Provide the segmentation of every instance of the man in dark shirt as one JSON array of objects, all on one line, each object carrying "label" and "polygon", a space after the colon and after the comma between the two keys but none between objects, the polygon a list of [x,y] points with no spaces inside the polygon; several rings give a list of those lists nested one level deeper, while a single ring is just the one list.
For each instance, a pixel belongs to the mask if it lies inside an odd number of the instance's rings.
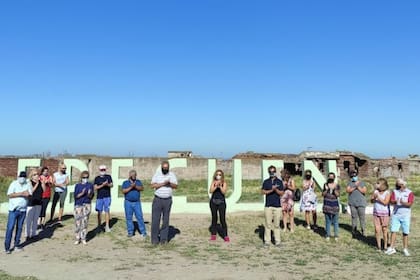
[{"label": "man in dark shirt", "polygon": [[269,246],[271,242],[271,231],[275,232],[274,233],[275,245],[280,247],[280,222],[281,214],[282,210],[280,200],[281,195],[283,195],[284,191],[284,187],[282,182],[276,175],[276,169],[274,166],[270,166],[268,170],[270,177],[264,181],[262,186],[261,191],[265,196],[265,211],[264,209],[265,217],[264,246]]},{"label": "man in dark shirt", "polygon": [[96,210],[98,213],[98,229],[101,229],[102,225],[101,218],[102,212],[105,212],[105,232],[111,232],[109,225],[110,217],[111,193],[111,189],[113,185],[112,178],[110,175],[106,174],[106,166],[104,165],[99,166],[100,175],[95,178],[94,183],[94,189],[97,191]]}]

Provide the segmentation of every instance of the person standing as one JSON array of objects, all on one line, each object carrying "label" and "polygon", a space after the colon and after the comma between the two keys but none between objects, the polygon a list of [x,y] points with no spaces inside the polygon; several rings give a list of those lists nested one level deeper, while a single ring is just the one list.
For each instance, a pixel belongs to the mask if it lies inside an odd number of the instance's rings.
[{"label": "person standing", "polygon": [[389,205],[391,194],[388,190],[388,184],[387,180],[383,178],[379,178],[377,182],[375,191],[371,196],[371,202],[374,203],[373,210],[373,215],[375,230],[375,234],[377,243],[377,247],[378,251],[382,251],[381,240],[381,232],[384,242],[384,250],[387,251],[388,239],[388,229],[390,217],[390,207]]},{"label": "person standing", "polygon": [[6,254],[11,254],[11,242],[14,230],[16,226],[14,244],[14,248],[17,252],[22,250],[21,244],[20,242],[22,230],[26,215],[26,210],[28,202],[28,198],[31,194],[32,185],[27,180],[27,175],[25,171],[21,171],[17,179],[11,183],[8,189],[7,194],[9,201],[9,211],[4,244]]},{"label": "person standing", "polygon": [[42,204],[40,216],[38,223],[38,224],[43,230],[45,227],[46,218],[46,213],[47,207],[50,201],[51,195],[51,189],[53,185],[53,178],[49,175],[49,171],[48,167],[43,167],[41,170],[40,180],[42,188],[43,188],[42,197]]},{"label": "person standing", "polygon": [[261,191],[264,196],[265,194],[265,206],[264,211],[265,219],[264,242],[264,246],[267,247],[271,244],[271,232],[273,231],[274,235],[275,245],[279,247],[281,242],[280,235],[280,227],[281,211],[282,211],[280,199],[284,192],[284,187],[282,182],[276,175],[276,168],[273,166],[269,166],[268,171],[270,177],[265,180],[262,185]]},{"label": "person standing", "polygon": [[97,192],[96,209],[98,216],[97,215],[98,223],[98,229],[102,229],[102,212],[106,213],[105,214],[105,232],[109,233],[111,231],[109,223],[110,221],[110,216],[111,194],[111,189],[113,185],[112,177],[106,173],[107,169],[105,165],[100,165],[99,168],[100,175],[95,178],[94,183],[94,188]]},{"label": "person standing", "polygon": [[364,182],[359,180],[358,174],[356,170],[354,170],[350,173],[351,177],[351,181],[347,185],[346,191],[349,195],[348,199],[348,203],[350,207],[351,212],[352,224],[352,234],[354,239],[357,234],[357,224],[358,220],[360,221],[361,235],[364,237],[366,233],[365,231],[366,227],[365,215],[366,205],[367,205],[365,196],[367,189]]},{"label": "person standing", "polygon": [[41,181],[40,181],[38,172],[34,169],[30,174],[30,183],[32,187],[31,191],[32,195],[29,197],[28,202],[26,221],[26,236],[27,240],[34,238],[37,234],[38,225],[38,221],[42,206],[42,199],[43,189]]},{"label": "person standing", "polygon": [[324,198],[323,211],[325,218],[326,240],[329,241],[331,234],[331,223],[334,228],[334,237],[335,241],[338,241],[338,236],[339,226],[338,222],[339,210],[339,203],[338,198],[340,195],[340,187],[335,181],[335,174],[331,172],[328,175],[327,183],[324,186],[322,194]]},{"label": "person standing", "polygon": [[81,241],[85,246],[87,243],[86,238],[87,234],[87,230],[89,218],[91,211],[91,201],[94,195],[94,188],[92,183],[88,182],[89,178],[89,172],[84,170],[81,174],[80,182],[75,186],[74,197],[74,208],[75,230],[75,245],[80,244]]},{"label": "person standing", "polygon": [[50,220],[52,221],[55,213],[55,209],[58,202],[59,200],[59,206],[58,223],[61,223],[64,210],[64,205],[67,194],[67,187],[69,183],[69,177],[67,173],[66,172],[66,166],[64,163],[60,163],[59,167],[59,171],[55,172],[53,175],[53,184],[55,188],[51,210],[51,216]]},{"label": "person standing", "polygon": [[146,227],[144,222],[142,209],[141,202],[141,191],[145,190],[142,183],[137,177],[137,173],[134,169],[129,172],[129,178],[123,182],[122,187],[122,191],[125,197],[124,204],[126,222],[128,237],[134,236],[135,229],[133,221],[133,214],[135,215],[139,228],[140,233],[143,238],[147,237]]},{"label": "person standing", "polygon": [[[152,205],[152,215],[151,238],[151,243],[155,245],[159,243],[164,244],[168,242],[170,212],[172,204],[172,199],[173,189],[176,189],[178,185],[177,179],[174,173],[169,170],[169,162],[164,160],[161,164],[161,169],[156,172],[152,179],[151,183],[154,190],[154,197]],[[162,226],[160,227],[161,219],[162,221]]]},{"label": "person standing", "polygon": [[222,229],[222,237],[226,243],[231,241],[227,233],[226,214],[226,203],[225,196],[227,189],[227,184],[224,178],[224,171],[220,170],[216,170],[213,176],[213,180],[210,187],[211,198],[209,203],[212,217],[211,224],[211,234],[210,241],[215,241],[216,239],[217,228],[218,214],[219,212],[220,221]]},{"label": "person standing", "polygon": [[410,232],[411,216],[411,207],[414,202],[414,195],[412,191],[407,188],[407,183],[402,179],[398,179],[396,183],[396,188],[393,192],[390,199],[391,204],[394,204],[393,214],[391,220],[391,244],[387,251],[385,252],[388,256],[396,253],[395,245],[397,232],[402,228],[403,238],[403,252],[405,256],[410,256],[408,249],[408,236]]},{"label": "person standing", "polygon": [[310,218],[312,214],[313,226],[314,230],[318,229],[317,228],[317,198],[315,192],[315,182],[312,177],[312,173],[311,170],[305,170],[305,176],[303,180],[303,185],[302,189],[303,189],[302,197],[301,201],[300,210],[305,212],[305,217],[306,225],[307,229],[311,230],[310,222]]},{"label": "person standing", "polygon": [[283,195],[281,197],[281,201],[283,221],[284,228],[283,231],[286,232],[288,227],[287,226],[289,221],[290,225],[290,232],[294,233],[294,193],[296,189],[294,180],[291,176],[289,171],[285,169],[282,173],[282,178],[283,185],[285,190]]}]

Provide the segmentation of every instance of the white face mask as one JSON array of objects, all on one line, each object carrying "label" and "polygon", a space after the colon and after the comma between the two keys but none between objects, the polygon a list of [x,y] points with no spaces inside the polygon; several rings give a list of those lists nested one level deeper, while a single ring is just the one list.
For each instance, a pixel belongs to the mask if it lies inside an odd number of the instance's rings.
[{"label": "white face mask", "polygon": [[100,174],[100,176],[104,176],[106,173],[107,172],[101,171]]},{"label": "white face mask", "polygon": [[19,177],[18,180],[19,183],[22,184],[26,183],[26,178],[23,177]]},{"label": "white face mask", "polygon": [[219,175],[217,175],[216,178],[216,180],[221,180],[222,177]]},{"label": "white face mask", "polygon": [[85,184],[89,181],[88,180],[87,178],[82,178],[82,183]]}]

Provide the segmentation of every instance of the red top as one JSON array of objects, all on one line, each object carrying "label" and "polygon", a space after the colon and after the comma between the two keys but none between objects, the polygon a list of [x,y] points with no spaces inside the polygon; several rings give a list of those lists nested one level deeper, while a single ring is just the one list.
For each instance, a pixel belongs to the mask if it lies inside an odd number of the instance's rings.
[{"label": "red top", "polygon": [[40,181],[43,183],[45,183],[45,189],[42,194],[42,198],[50,198],[51,196],[51,188],[53,183],[53,179],[52,176],[48,175],[48,176],[41,175],[40,177]]}]

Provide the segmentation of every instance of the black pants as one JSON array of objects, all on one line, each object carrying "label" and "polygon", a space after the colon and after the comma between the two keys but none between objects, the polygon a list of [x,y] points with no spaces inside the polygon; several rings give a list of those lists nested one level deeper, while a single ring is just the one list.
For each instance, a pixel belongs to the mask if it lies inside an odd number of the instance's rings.
[{"label": "black pants", "polygon": [[46,214],[47,207],[50,201],[50,198],[42,198],[42,206],[40,216],[41,218],[45,218]]},{"label": "black pants", "polygon": [[[164,243],[168,242],[169,228],[169,222],[170,212],[172,204],[172,198],[168,198],[164,199],[155,197],[152,204],[152,217],[151,236],[151,240],[152,244]],[[162,227],[159,226],[162,218]]]},{"label": "black pants", "polygon": [[211,233],[212,235],[216,235],[217,231],[218,211],[219,213],[220,221],[222,229],[221,233],[223,238],[227,236],[227,232],[226,215],[226,203],[224,202],[218,205],[216,205],[211,199],[210,201],[210,206],[212,217],[211,229]]}]

